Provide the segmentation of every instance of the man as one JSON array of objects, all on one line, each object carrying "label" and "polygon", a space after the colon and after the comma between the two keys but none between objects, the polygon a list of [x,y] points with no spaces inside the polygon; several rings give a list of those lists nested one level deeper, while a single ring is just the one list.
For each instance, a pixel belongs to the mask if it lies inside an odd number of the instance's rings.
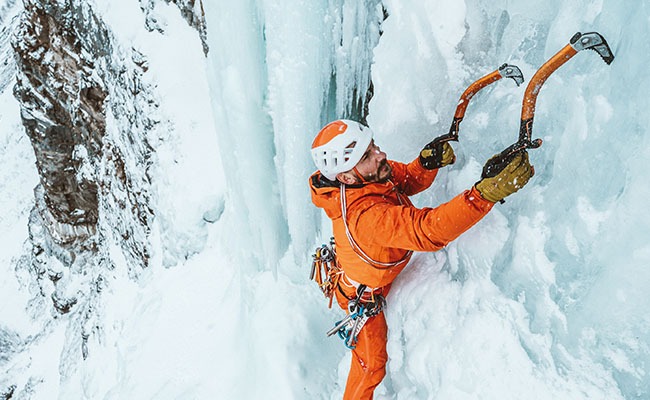
[{"label": "man", "polygon": [[312,145],[312,156],[319,170],[309,178],[313,203],[324,210],[332,221],[336,252],[337,286],[335,293],[339,306],[350,313],[358,309],[357,303],[364,305],[366,310],[374,310],[351,340],[352,360],[343,400],[372,399],[374,390],[385,376],[387,328],[385,319],[381,309],[392,282],[407,264],[413,251],[435,251],[441,249],[484,217],[496,203],[525,185],[534,173],[526,152],[518,153],[495,177],[481,179],[470,189],[460,194],[450,201],[435,208],[415,208],[408,197],[422,191],[431,185],[439,169],[454,162],[456,157],[449,143],[430,142],[409,165],[386,159],[386,154],[374,143],[372,130],[358,122],[347,120],[337,120],[325,126],[317,135]]}]

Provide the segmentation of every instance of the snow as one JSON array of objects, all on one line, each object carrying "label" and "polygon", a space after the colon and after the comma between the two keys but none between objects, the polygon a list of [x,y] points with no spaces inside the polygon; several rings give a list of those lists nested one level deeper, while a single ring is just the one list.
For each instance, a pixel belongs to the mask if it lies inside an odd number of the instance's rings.
[{"label": "snow", "polygon": [[[394,285],[388,300],[389,352],[388,376],[377,390],[377,399],[633,399],[650,397],[650,321],[646,302],[650,262],[647,161],[650,157],[648,78],[650,10],[643,0],[624,6],[613,0],[538,3],[497,1],[383,1],[389,16],[381,25],[381,3],[343,0],[205,2],[210,52],[205,59],[197,32],[189,28],[175,5],[156,0],[153,12],[164,32],[145,30],[142,10],[132,1],[95,0],[95,7],[124,47],[132,46],[147,56],[149,69],[145,76],[154,86],[164,120],[156,135],[153,174],[155,221],[150,238],[153,250],[151,267],[134,280],[119,250],[110,252],[114,266],[102,295],[98,318],[104,329],[90,337],[87,360],[70,360],[63,349],[77,339],[66,332],[77,320],[29,315],[29,277],[14,268],[17,259],[28,250],[28,219],[38,178],[30,144],[21,127],[19,108],[8,85],[0,95],[0,273],[0,335],[34,343],[8,354],[7,376],[0,378],[0,394],[14,383],[24,398],[155,399],[336,399],[342,396],[350,355],[339,340],[324,335],[343,312],[329,309],[308,274],[311,249],[330,238],[329,221],[311,204],[306,180],[313,170],[308,149],[319,126],[348,110],[354,83],[365,84],[370,73],[375,88],[368,119],[378,144],[395,160],[410,161],[427,141],[448,131],[458,98],[468,84],[506,62],[519,66],[528,81],[542,62],[564,46],[576,31],[603,33],[617,57],[609,67],[592,51],[581,52],[549,78],[539,94],[533,135],[544,139],[544,146],[529,153],[537,173],[530,183],[447,248],[437,253],[416,255]],[[516,140],[524,88],[503,79],[473,97],[460,129],[456,163],[440,173],[433,188],[415,197],[418,206],[436,206],[477,182],[484,161]]]},{"label": "snow", "polygon": [[[5,59],[7,65],[0,74],[0,81],[7,84],[0,94],[0,157],[2,168],[0,168],[0,235],[0,270],[3,276],[12,278],[0,280],[0,327],[9,326],[13,331],[28,332],[32,324],[28,316],[18,310],[23,310],[30,295],[21,289],[20,278],[15,275],[13,265],[24,249],[23,245],[28,234],[28,216],[34,202],[33,188],[39,182],[35,166],[35,158],[29,139],[24,133],[20,117],[20,108],[14,97],[11,89],[14,82],[13,75],[15,68],[13,58]],[[18,11],[16,6],[8,10],[4,20],[6,24]],[[1,34],[3,41],[6,33]]]}]

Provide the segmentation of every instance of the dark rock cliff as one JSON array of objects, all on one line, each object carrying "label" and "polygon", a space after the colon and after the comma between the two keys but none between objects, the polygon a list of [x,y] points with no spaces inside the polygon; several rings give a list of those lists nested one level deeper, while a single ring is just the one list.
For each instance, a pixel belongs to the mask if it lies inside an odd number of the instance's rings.
[{"label": "dark rock cliff", "polygon": [[[154,86],[149,83],[147,57],[128,43],[120,43],[111,30],[93,10],[93,2],[86,0],[23,0],[20,17],[12,18],[21,9],[19,0],[8,0],[0,9],[0,63],[12,71],[1,75],[0,86],[2,90],[15,82],[13,92],[20,105],[22,123],[34,151],[40,183],[34,190],[35,204],[29,219],[29,237],[23,256],[16,262],[16,272],[21,285],[28,288],[31,298],[27,312],[42,331],[27,339],[0,329],[0,349],[7,350],[5,359],[0,357],[0,367],[4,367],[19,350],[42,337],[58,323],[66,323],[66,339],[59,369],[62,378],[71,374],[77,363],[93,354],[93,345],[102,341],[102,292],[111,287],[115,274],[124,274],[136,281],[150,264],[151,250],[150,235],[156,208],[152,177],[155,160],[155,144],[161,140],[161,119]],[[179,8],[184,19],[197,30],[207,53],[206,27],[201,0],[141,0],[146,29],[158,29],[154,15],[156,4],[172,3]],[[0,398],[27,398],[40,377],[32,377],[27,384],[21,386],[0,378]],[[11,22],[3,21],[5,8],[13,11]]]},{"label": "dark rock cliff", "polygon": [[32,278],[27,282],[33,297],[29,310],[33,317],[47,325],[48,320],[65,315],[70,321],[67,345],[62,359],[79,359],[87,357],[94,334],[101,332],[101,291],[111,284],[107,277],[117,268],[125,268],[134,280],[150,261],[149,235],[154,214],[151,194],[150,169],[154,152],[150,142],[156,139],[159,117],[152,87],[145,82],[144,76],[148,68],[146,57],[135,49],[117,43],[111,31],[94,12],[88,1],[24,0],[24,10],[13,36],[12,44],[15,51],[16,79],[14,93],[20,104],[22,121],[35,153],[40,182],[35,191],[35,205],[30,218],[30,251],[17,263],[17,270]]},{"label": "dark rock cliff", "polygon": [[[43,191],[43,200],[46,206],[43,211],[52,227],[51,232],[61,244],[94,234],[98,216],[97,183],[95,177],[79,175],[84,156],[98,159],[102,151],[102,140],[105,133],[104,101],[107,95],[105,83],[94,75],[97,49],[92,47],[95,43],[85,44],[79,36],[79,29],[86,29],[77,19],[69,17],[71,10],[63,10],[46,2],[26,1],[24,14],[14,43],[20,72],[14,94],[22,105],[21,109],[23,122],[34,148]],[[106,30],[94,31],[96,42],[108,43]]]}]

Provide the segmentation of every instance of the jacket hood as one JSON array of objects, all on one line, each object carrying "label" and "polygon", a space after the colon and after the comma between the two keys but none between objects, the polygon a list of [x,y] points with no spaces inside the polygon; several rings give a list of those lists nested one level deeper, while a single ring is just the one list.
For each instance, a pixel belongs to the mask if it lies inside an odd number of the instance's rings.
[{"label": "jacket hood", "polygon": [[[324,210],[330,219],[340,218],[342,216],[340,192],[341,185],[339,181],[332,181],[323,176],[321,172],[317,170],[310,178],[311,199],[314,205]],[[352,185],[346,185],[346,189],[354,189],[352,190],[346,190],[347,204],[350,205],[357,199],[367,194],[371,194],[380,195],[390,193],[394,188],[394,183],[390,182]]]},{"label": "jacket hood", "polygon": [[312,201],[314,205],[324,210],[329,218],[332,219],[340,218],[342,216],[340,202],[340,185],[338,181],[332,181],[323,176],[318,170],[309,179]]}]

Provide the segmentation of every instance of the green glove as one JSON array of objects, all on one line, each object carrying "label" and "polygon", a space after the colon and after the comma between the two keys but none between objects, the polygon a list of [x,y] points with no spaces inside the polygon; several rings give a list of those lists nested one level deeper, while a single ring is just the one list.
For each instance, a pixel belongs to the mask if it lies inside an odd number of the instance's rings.
[{"label": "green glove", "polygon": [[498,160],[496,156],[492,157],[485,165],[481,180],[474,185],[484,199],[495,203],[501,201],[506,197],[522,188],[534,174],[534,169],[530,164],[527,151],[523,151],[515,154],[511,161],[504,166],[499,172],[490,177],[486,176],[487,167],[503,162]]},{"label": "green glove", "polygon": [[455,162],[455,154],[452,147],[448,142],[440,143],[435,140],[426,145],[421,152],[419,157],[421,165],[426,169],[432,170],[440,168]]}]

